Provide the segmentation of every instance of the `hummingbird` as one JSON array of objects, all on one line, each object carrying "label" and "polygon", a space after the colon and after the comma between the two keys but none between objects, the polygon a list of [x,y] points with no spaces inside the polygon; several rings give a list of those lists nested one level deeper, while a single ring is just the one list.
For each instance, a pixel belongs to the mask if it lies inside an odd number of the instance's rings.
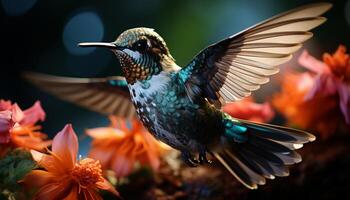
[{"label": "hummingbird", "polygon": [[327,19],[321,16],[333,6],[329,3],[317,3],[303,6],[283,13],[262,22],[209,46],[201,51],[186,66],[178,67],[163,38],[152,29],[143,27],[129,29],[120,34],[114,42],[95,42],[79,43],[80,47],[100,47],[110,49],[119,61],[123,76],[115,76],[100,78],[84,78],[62,77],[31,72],[27,72],[24,76],[37,86],[63,99],[107,115],[111,114],[126,118],[133,118],[138,117],[151,134],[157,139],[180,151],[182,159],[190,166],[194,167],[212,162],[206,157],[210,155],[241,183],[248,188],[255,189],[260,185],[265,184],[266,180],[289,175],[288,166],[300,162],[302,157],[295,151],[305,144],[315,140],[315,136],[307,132],[291,128],[269,124],[259,123],[234,118],[220,110],[225,103],[238,101],[250,95],[262,85],[268,82],[271,76],[279,72],[278,66],[292,59],[292,54],[302,47],[302,43],[312,37],[310,30],[324,23]]}]

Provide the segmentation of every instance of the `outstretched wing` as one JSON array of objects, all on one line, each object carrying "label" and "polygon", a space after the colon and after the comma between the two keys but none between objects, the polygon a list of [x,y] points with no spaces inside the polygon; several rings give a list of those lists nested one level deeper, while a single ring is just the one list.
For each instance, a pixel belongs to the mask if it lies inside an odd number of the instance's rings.
[{"label": "outstretched wing", "polygon": [[28,72],[23,74],[24,77],[38,87],[62,99],[79,105],[96,112],[107,115],[114,115],[126,118],[132,118],[136,117],[136,113],[130,98],[131,98],[128,90],[126,81],[124,77],[117,76],[102,78],[75,78],[54,76],[30,72]]},{"label": "outstretched wing", "polygon": [[252,91],[259,89],[261,85],[267,83],[270,76],[279,72],[279,68],[277,66],[288,61],[292,58],[291,54],[301,48],[303,42],[312,37],[312,32],[307,32],[325,22],[326,18],[320,16],[333,6],[329,3],[316,3],[297,8],[274,17],[210,46],[203,50],[184,68],[179,73],[179,77],[185,84],[188,96],[193,100],[197,98],[206,98],[218,107],[225,103],[239,100],[250,95]]}]

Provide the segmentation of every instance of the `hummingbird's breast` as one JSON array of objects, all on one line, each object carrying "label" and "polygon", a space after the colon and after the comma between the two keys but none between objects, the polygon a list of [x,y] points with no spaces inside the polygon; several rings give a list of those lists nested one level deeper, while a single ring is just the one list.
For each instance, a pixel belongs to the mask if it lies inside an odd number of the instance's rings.
[{"label": "hummingbird's breast", "polygon": [[129,86],[129,88],[136,111],[140,119],[146,128],[158,139],[174,148],[181,150],[184,149],[196,149],[198,145],[198,141],[196,135],[201,133],[206,125],[205,112],[200,105],[191,102],[186,93],[184,86],[178,83],[176,79],[177,77],[175,73],[161,72],[160,74],[152,76],[150,80],[139,81]]}]

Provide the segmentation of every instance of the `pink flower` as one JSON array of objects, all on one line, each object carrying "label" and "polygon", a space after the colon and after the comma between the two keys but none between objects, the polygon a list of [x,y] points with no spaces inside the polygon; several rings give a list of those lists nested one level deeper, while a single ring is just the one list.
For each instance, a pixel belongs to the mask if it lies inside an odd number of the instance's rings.
[{"label": "pink flower", "polygon": [[0,144],[3,143],[8,143],[10,140],[10,134],[8,134],[9,130],[13,127],[14,123],[12,119],[12,115],[11,111],[0,111]]},{"label": "pink flower", "polygon": [[20,122],[21,125],[35,124],[38,121],[44,121],[46,116],[45,112],[44,111],[41,106],[40,102],[38,101],[36,101],[34,105],[31,107],[23,111],[24,116],[23,117]]},{"label": "pink flower", "polygon": [[0,111],[7,110],[11,109],[12,107],[12,103],[10,101],[6,101],[2,99],[0,99]]},{"label": "pink flower", "polygon": [[309,100],[313,98],[316,94],[320,94],[324,96],[330,96],[335,95],[339,97],[339,106],[347,124],[350,124],[350,104],[349,106],[350,98],[350,58],[349,54],[346,54],[346,48],[342,45],[340,45],[336,52],[332,55],[325,53],[323,56],[323,62],[318,60],[310,55],[305,50],[299,58],[299,63],[303,66],[316,74],[313,86],[310,90],[305,96],[305,100]]},{"label": "pink flower", "polygon": [[253,102],[252,98],[247,98],[240,101],[228,104],[223,107],[223,111],[227,113],[233,117],[241,119],[249,120],[257,122],[266,122],[271,120],[274,116],[274,112],[271,107],[269,103],[265,102],[267,103],[260,104]]},{"label": "pink flower", "polygon": [[52,143],[49,141],[43,141],[47,136],[39,131],[41,127],[35,124],[39,121],[43,121],[45,118],[45,113],[42,108],[38,100],[32,107],[23,111],[21,109],[17,104],[13,104],[9,101],[0,100],[0,155],[2,155],[6,152],[9,147],[22,147],[28,149],[42,150]]}]

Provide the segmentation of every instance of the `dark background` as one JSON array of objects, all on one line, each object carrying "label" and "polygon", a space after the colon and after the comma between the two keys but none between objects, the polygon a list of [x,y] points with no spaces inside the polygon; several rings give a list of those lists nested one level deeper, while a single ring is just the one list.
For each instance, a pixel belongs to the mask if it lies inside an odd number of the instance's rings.
[{"label": "dark background", "polygon": [[[36,100],[40,100],[47,114],[47,118],[43,125],[45,132],[52,136],[67,123],[72,123],[77,133],[82,136],[84,129],[108,124],[108,120],[104,117],[71,104],[59,100],[38,90],[20,78],[19,72],[25,70],[41,72],[57,75],[88,77],[120,75],[119,63],[110,52],[102,49],[79,49],[76,44],[83,41],[113,41],[123,31],[130,28],[142,26],[154,28],[166,41],[174,57],[180,66],[186,65],[195,54],[204,47],[274,15],[301,5],[315,1],[302,0],[292,1],[270,0],[224,0],[208,1],[192,0],[188,1],[180,0],[175,1],[153,0],[129,0],[119,1],[113,0],[95,1],[89,0],[83,1],[61,0],[1,0],[0,10],[1,20],[0,98],[17,102],[23,109],[32,105]],[[326,14],[328,21],[314,31],[315,36],[303,46],[319,59],[324,51],[334,52],[340,43],[350,47],[350,0],[333,0],[334,8]],[[264,86],[255,96],[259,101],[267,99],[270,94],[278,89],[276,82],[272,80],[272,84]],[[82,137],[80,152],[84,155],[88,148],[88,138]],[[295,58],[287,66],[298,67]]]}]

